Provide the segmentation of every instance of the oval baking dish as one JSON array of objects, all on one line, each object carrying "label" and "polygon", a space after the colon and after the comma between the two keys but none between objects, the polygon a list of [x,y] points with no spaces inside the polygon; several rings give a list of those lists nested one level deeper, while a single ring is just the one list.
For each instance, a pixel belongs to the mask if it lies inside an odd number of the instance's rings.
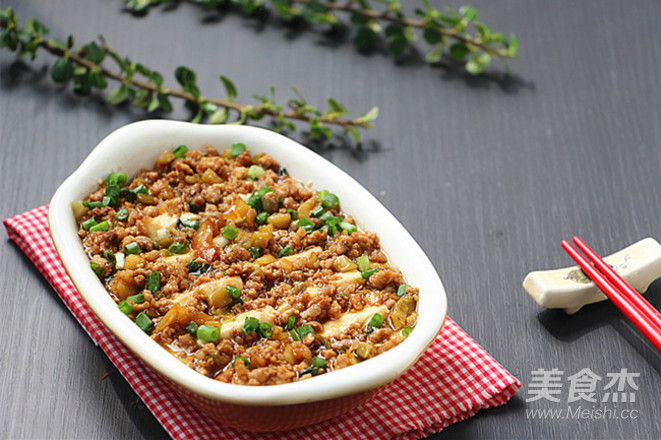
[{"label": "oval baking dish", "polygon": [[[446,317],[447,303],[443,286],[429,259],[406,230],[373,196],[352,178],[329,162],[292,140],[265,129],[243,126],[224,126],[201,125],[172,121],[144,121],[131,124],[117,130],[102,140],[75,172],[59,187],[50,204],[49,223],[55,246],[66,269],[84,300],[104,324],[130,349],[165,378],[190,402],[216,420],[239,429],[254,431],[274,431],[307,425],[331,418],[355,408],[410,367],[431,343],[441,328]],[[97,181],[112,172],[123,171],[130,177],[142,168],[150,168],[162,152],[185,143],[190,149],[203,149],[207,144],[221,150],[236,142],[245,143],[253,153],[266,152],[285,166],[290,174],[304,182],[311,181],[313,189],[330,189],[342,200],[342,211],[353,216],[361,228],[376,233],[393,266],[401,271],[409,283],[419,288],[418,319],[411,335],[399,345],[376,357],[346,368],[298,382],[262,387],[229,384],[210,379],[185,366],[138,328],[118,308],[89,267],[89,262],[77,233],[77,226],[71,206],[72,202],[83,199],[97,188]]]}]

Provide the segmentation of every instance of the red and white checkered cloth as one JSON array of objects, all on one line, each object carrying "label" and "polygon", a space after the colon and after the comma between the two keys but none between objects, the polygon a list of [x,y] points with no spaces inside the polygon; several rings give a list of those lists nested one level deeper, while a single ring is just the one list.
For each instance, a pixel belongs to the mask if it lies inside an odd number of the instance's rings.
[{"label": "red and white checkered cloth", "polygon": [[304,438],[361,439],[414,439],[428,436],[471,416],[481,409],[502,405],[521,387],[521,383],[498,363],[449,318],[437,338],[414,366],[374,398],[351,412],[332,420],[308,427],[270,434],[256,434],[235,430],[206,417],[172,391],[162,378],[142,362],[105,328],[80,297],[59,259],[50,237],[47,220],[47,205],[4,220],[9,236],[31,260],[45,277],[96,344],[100,345],[110,359],[170,435],[176,439],[196,438],[273,439],[291,440]]}]

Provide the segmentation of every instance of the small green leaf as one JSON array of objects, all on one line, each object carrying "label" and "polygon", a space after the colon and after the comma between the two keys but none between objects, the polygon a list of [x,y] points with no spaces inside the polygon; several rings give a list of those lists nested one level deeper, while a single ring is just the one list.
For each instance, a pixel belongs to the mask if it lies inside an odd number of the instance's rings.
[{"label": "small green leaf", "polygon": [[149,106],[152,100],[152,92],[146,89],[139,89],[134,98],[134,105],[138,108],[145,108]]},{"label": "small green leaf", "polygon": [[114,105],[118,105],[125,101],[129,95],[128,87],[123,85],[115,89],[108,93],[107,98],[108,102]]},{"label": "small green leaf", "polygon": [[476,8],[475,8],[471,6],[463,6],[459,8],[459,14],[468,21],[473,21],[478,19],[479,18],[479,14]]},{"label": "small green leaf", "polygon": [[173,111],[173,107],[167,95],[159,92],[158,97],[159,105],[163,112],[168,113],[172,112]]},{"label": "small green leaf", "polygon": [[196,83],[196,75],[194,71],[184,66],[180,66],[175,69],[175,77],[178,83],[182,86],[187,86]]},{"label": "small green leaf", "polygon": [[85,58],[94,63],[98,65],[102,62],[105,57],[105,53],[102,48],[98,46],[94,41],[84,47],[85,53]]},{"label": "small green leaf", "polygon": [[456,60],[460,60],[470,53],[470,49],[463,43],[456,43],[450,46],[449,53],[452,58]]},{"label": "small green leaf", "polygon": [[234,84],[230,79],[223,75],[220,75],[220,79],[222,82],[226,90],[227,96],[229,98],[233,98],[237,97],[238,93],[236,88]]},{"label": "small green leaf", "polygon": [[56,60],[51,69],[51,78],[57,83],[63,83],[68,81],[72,78],[74,73],[74,69],[73,65],[68,58],[60,58]]},{"label": "small green leaf", "polygon": [[210,124],[224,124],[228,119],[229,115],[228,110],[224,108],[220,108],[210,116],[209,121]]},{"label": "small green leaf", "polygon": [[442,41],[443,36],[436,27],[426,27],[423,33],[423,37],[426,42],[431,45],[436,45]]},{"label": "small green leaf", "polygon": [[48,45],[54,48],[64,51],[68,50],[67,44],[63,41],[58,39],[50,39],[48,43]]},{"label": "small green leaf", "polygon": [[425,56],[425,60],[430,63],[435,63],[440,61],[442,57],[443,53],[443,49],[442,47],[438,47],[430,52]]},{"label": "small green leaf", "polygon": [[147,109],[148,112],[152,112],[156,110],[160,107],[160,101],[158,96],[154,96],[156,97],[153,97]]},{"label": "small green leaf", "polygon": [[481,73],[487,68],[491,61],[491,56],[487,53],[482,53],[477,55],[469,60],[466,64],[466,70],[471,74],[476,75]]},{"label": "small green leaf", "polygon": [[376,35],[376,32],[368,26],[360,26],[358,30],[353,38],[353,42],[357,49],[363,51],[370,49],[373,46]]}]

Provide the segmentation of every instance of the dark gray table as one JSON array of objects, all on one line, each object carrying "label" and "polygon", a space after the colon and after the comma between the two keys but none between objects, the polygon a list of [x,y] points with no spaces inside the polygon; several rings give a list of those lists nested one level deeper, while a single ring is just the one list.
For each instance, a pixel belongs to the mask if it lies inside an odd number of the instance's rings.
[{"label": "dark gray table", "polygon": [[[51,36],[74,34],[80,44],[102,36],[121,53],[167,74],[167,83],[173,84],[171,73],[180,63],[195,68],[205,94],[222,95],[218,73],[234,79],[244,100],[275,85],[281,97],[288,96],[289,85],[297,85],[310,102],[322,105],[330,95],[358,113],[378,104],[381,111],[376,127],[365,134],[366,143],[360,151],[337,142],[316,149],[371,190],[403,223],[424,248],[443,279],[449,298],[451,316],[525,385],[506,407],[485,411],[434,438],[658,438],[660,431],[661,357],[610,304],[594,305],[569,318],[561,312],[541,310],[525,293],[520,284],[529,270],[571,265],[558,243],[577,233],[606,255],[645,237],[661,238],[661,3],[651,0],[633,2],[513,1],[474,1],[485,21],[498,30],[515,32],[521,42],[521,58],[510,63],[515,77],[505,80],[498,73],[470,79],[455,71],[426,65],[415,54],[398,63],[378,53],[361,55],[348,43],[331,43],[313,30],[290,31],[272,19],[261,25],[234,13],[220,15],[183,1],[177,8],[159,8],[140,18],[126,14],[118,0],[2,1],[2,7],[13,6],[23,20],[34,17],[51,27]],[[113,367],[3,230],[0,248],[0,286],[4,313],[0,323],[0,438],[163,438],[168,436],[117,373],[103,378]],[[0,217],[4,218],[47,203],[58,185],[72,172],[101,138],[124,124],[147,117],[141,111],[107,105],[99,96],[83,98],[51,81],[46,68],[54,59],[43,53],[32,63],[0,50],[0,104],[1,192]],[[608,373],[637,373],[634,403],[569,402],[568,377],[586,368],[603,379],[597,393],[602,396]],[[564,370],[561,402],[529,401],[533,370]],[[533,416],[529,410],[572,410],[569,417]],[[647,294],[658,307],[661,300],[661,282],[655,282]],[[177,104],[173,118],[186,119],[189,113]],[[587,417],[575,416],[578,407],[589,410]],[[611,409],[600,417],[593,411]],[[458,1],[441,3],[458,8]],[[291,137],[307,143],[302,134]]]}]

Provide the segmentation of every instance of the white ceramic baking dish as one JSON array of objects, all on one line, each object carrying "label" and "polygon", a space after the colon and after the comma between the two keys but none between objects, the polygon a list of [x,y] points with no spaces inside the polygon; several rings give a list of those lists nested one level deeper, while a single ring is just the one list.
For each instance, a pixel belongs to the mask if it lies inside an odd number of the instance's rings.
[{"label": "white ceramic baking dish", "polygon": [[[417,360],[436,337],[444,322],[447,310],[447,301],[443,285],[429,259],[408,232],[381,203],[351,177],[323,158],[290,139],[266,129],[232,125],[200,125],[174,121],[154,120],[132,123],[113,132],[99,143],[75,172],[59,188],[50,202],[49,219],[50,229],[59,256],[82,297],[97,316],[125,345],[165,378],[191,402],[217,420],[239,429],[261,431],[288,429],[328,419],[352,409],[399,376]],[[312,181],[314,188],[331,190],[340,198],[343,211],[353,215],[360,227],[377,233],[393,265],[401,270],[409,283],[419,288],[418,321],[412,333],[404,342],[385,353],[353,366],[306,380],[282,385],[253,387],[223,383],[204,376],[182,364],[137,327],[116,305],[92,271],[77,233],[77,226],[71,207],[72,201],[81,200],[98,188],[97,181],[112,172],[123,171],[131,178],[140,168],[150,168],[163,151],[185,144],[191,149],[203,149],[207,143],[221,151],[235,142],[245,143],[252,153],[267,152],[287,168],[289,174],[305,182]]]}]

